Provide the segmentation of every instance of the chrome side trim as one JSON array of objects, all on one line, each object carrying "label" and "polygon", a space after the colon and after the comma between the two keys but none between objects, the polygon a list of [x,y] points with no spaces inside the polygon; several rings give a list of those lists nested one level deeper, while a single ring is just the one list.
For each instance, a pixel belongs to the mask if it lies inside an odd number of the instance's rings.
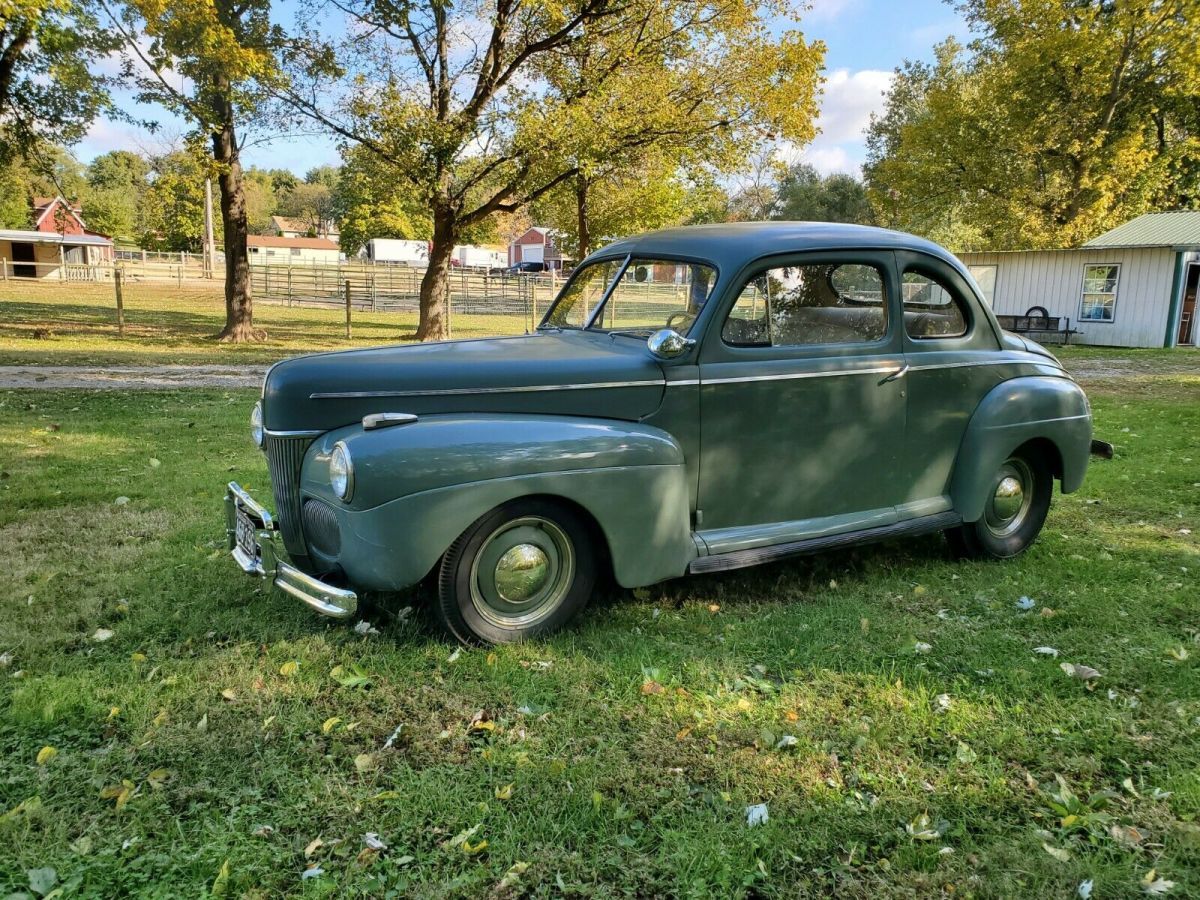
[{"label": "chrome side trim", "polygon": [[363,417],[361,426],[366,430],[372,430],[384,427],[414,423],[418,420],[418,416],[414,414],[393,412],[373,413]]},{"label": "chrome side trim", "polygon": [[326,433],[321,429],[311,430],[276,430],[264,429],[264,434],[271,437],[284,438],[311,437],[316,437]]},{"label": "chrome side trim", "polygon": [[[1041,363],[1030,360],[1017,360],[1007,359],[1005,360],[986,360],[920,365],[912,366],[910,371],[923,371],[969,367],[977,367],[1003,365],[1041,365]],[[1046,360],[1046,364],[1053,364]]]},{"label": "chrome side trim", "polygon": [[769,375],[734,377],[710,379],[700,379],[699,383],[704,386],[720,384],[759,382],[760,381],[778,381],[874,374],[895,372],[897,368],[896,364],[886,366],[857,369],[814,372],[786,373]]},{"label": "chrome side trim", "polygon": [[663,379],[615,382],[518,386],[510,387],[480,387],[437,389],[402,391],[367,391],[319,392],[310,394],[309,399],[319,400],[328,399],[352,399],[443,396],[561,391],[570,390],[588,390],[635,387],[662,387],[665,383]]}]

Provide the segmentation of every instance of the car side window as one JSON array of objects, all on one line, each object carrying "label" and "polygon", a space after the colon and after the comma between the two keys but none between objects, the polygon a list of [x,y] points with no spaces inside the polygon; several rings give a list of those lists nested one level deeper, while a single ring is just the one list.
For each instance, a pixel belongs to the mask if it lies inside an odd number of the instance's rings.
[{"label": "car side window", "polygon": [[771,268],[752,277],[744,286],[722,327],[722,339],[732,346],[796,347],[813,345],[867,343],[882,339],[887,334],[887,306],[882,272],[873,265],[853,263],[818,263]]},{"label": "car side window", "polygon": [[912,340],[961,337],[967,333],[968,321],[963,302],[960,297],[937,276],[918,270],[909,270],[904,273],[902,281],[903,314],[906,333]]}]

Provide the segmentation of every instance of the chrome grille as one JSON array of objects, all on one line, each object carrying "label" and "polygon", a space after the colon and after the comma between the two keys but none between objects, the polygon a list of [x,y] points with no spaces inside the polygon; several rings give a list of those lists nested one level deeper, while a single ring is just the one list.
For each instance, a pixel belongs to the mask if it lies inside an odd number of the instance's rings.
[{"label": "chrome grille", "polygon": [[336,558],[340,552],[340,532],[335,511],[331,506],[318,500],[308,499],[303,504],[303,530],[309,545],[317,552],[327,557]]},{"label": "chrome grille", "polygon": [[292,557],[306,555],[301,526],[301,516],[299,492],[300,469],[305,452],[312,441],[312,437],[277,437],[266,434],[264,448],[268,464],[277,519],[285,547]]}]

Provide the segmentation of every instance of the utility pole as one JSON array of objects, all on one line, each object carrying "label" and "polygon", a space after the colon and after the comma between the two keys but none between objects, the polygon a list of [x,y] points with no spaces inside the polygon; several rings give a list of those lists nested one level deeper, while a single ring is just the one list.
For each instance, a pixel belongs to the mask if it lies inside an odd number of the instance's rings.
[{"label": "utility pole", "polygon": [[211,177],[205,182],[205,197],[204,220],[205,234],[204,265],[205,277],[212,279],[215,271],[215,254],[214,231]]}]

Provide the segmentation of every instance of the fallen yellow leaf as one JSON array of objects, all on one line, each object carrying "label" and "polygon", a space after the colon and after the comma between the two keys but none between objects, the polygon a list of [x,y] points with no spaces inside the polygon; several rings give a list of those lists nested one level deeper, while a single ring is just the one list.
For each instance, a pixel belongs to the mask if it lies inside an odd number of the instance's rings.
[{"label": "fallen yellow leaf", "polygon": [[170,770],[166,768],[158,768],[147,774],[147,781],[151,788],[157,790],[161,789],[170,778],[171,774]]},{"label": "fallen yellow leaf", "polygon": [[684,741],[690,734],[692,730],[692,726],[686,726],[679,730],[676,735],[676,741]]},{"label": "fallen yellow leaf", "polygon": [[231,702],[236,701],[237,697],[235,692],[231,689],[225,689],[221,691],[221,696],[226,700]]},{"label": "fallen yellow leaf", "polygon": [[284,663],[279,670],[279,674],[284,677],[292,677],[296,675],[300,664],[296,661],[292,660]]},{"label": "fallen yellow leaf", "polygon": [[304,856],[309,859],[320,847],[324,845],[324,841],[320,837],[316,838],[307,845],[304,850]]},{"label": "fallen yellow leaf", "polygon": [[328,735],[337,725],[342,720],[337,716],[333,716],[324,721],[321,727],[322,733]]},{"label": "fallen yellow leaf", "polygon": [[496,652],[490,652],[486,658],[486,664],[489,666],[496,666],[498,659]]},{"label": "fallen yellow leaf", "polygon": [[513,797],[515,789],[515,783],[509,783],[509,784],[496,788],[494,792],[495,798],[499,800],[505,801],[509,800]]},{"label": "fallen yellow leaf", "polygon": [[363,753],[356,756],[354,760],[355,769],[360,773],[365,773],[372,770],[376,767],[376,760],[374,755],[370,753]]},{"label": "fallen yellow leaf", "polygon": [[489,842],[485,839],[473,845],[468,841],[463,841],[462,846],[463,852],[468,855],[477,855],[487,848]]},{"label": "fallen yellow leaf", "polygon": [[36,763],[40,766],[44,766],[57,755],[57,749],[48,745],[41,748],[36,757]]},{"label": "fallen yellow leaf", "polygon": [[665,689],[662,685],[655,681],[651,680],[646,680],[641,686],[641,693],[644,695],[652,695],[664,693]]}]

